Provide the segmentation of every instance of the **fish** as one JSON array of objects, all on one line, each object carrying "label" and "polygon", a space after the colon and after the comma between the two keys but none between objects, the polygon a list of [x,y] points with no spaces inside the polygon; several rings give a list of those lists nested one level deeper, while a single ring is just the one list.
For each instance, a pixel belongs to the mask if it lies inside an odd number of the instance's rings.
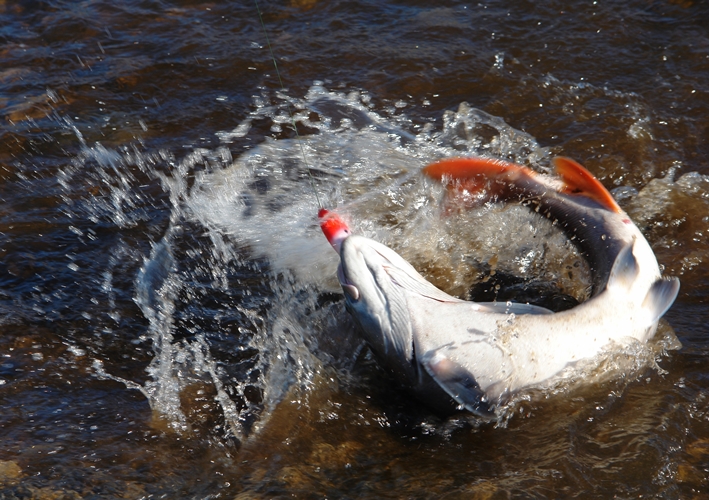
[{"label": "fish", "polygon": [[577,247],[590,266],[593,274],[592,297],[604,289],[612,267],[623,247],[635,240],[637,244],[633,252],[642,269],[637,288],[643,288],[660,277],[660,271],[655,255],[646,239],[604,186],[586,169],[576,161],[565,157],[557,157],[552,160],[555,169],[556,177],[542,175],[527,167],[494,158],[449,158],[428,165],[421,171],[428,177],[444,183],[449,187],[448,206],[478,206],[486,202],[520,202],[551,219]]},{"label": "fish", "polygon": [[554,158],[557,176],[545,176],[521,165],[490,158],[456,158],[438,161],[423,168],[423,175],[448,184],[450,193],[478,203],[518,201],[554,220],[589,261],[594,281],[591,298],[567,311],[555,312],[530,304],[463,301],[438,289],[417,272],[415,268],[392,249],[376,241],[342,229],[346,223],[337,217],[325,217],[333,247],[341,255],[337,273],[345,298],[345,305],[375,355],[401,385],[439,414],[465,410],[485,419],[499,419],[498,410],[516,393],[553,384],[570,368],[602,360],[602,355],[633,342],[645,342],[654,335],[659,320],[671,306],[679,291],[679,279],[662,277],[657,260],[647,240],[600,182],[580,164],[568,158]]},{"label": "fish", "polygon": [[322,207],[318,212],[319,223],[322,231],[328,241],[336,252],[339,254],[342,242],[346,238],[351,234],[351,229],[341,216]]}]

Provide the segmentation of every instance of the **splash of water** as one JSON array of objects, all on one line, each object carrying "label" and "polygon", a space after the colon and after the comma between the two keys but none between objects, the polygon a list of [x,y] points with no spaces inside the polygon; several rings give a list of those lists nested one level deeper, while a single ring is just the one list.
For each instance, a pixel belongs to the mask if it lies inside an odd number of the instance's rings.
[{"label": "splash of water", "polygon": [[[291,393],[307,394],[323,371],[348,371],[362,346],[344,315],[335,274],[337,259],[320,232],[316,219],[317,203],[309,180],[309,170],[326,205],[348,216],[355,231],[390,245],[446,291],[466,298],[474,283],[485,283],[498,273],[547,282],[581,301],[587,296],[590,279],[587,266],[574,247],[552,224],[521,207],[492,205],[444,219],[439,210],[442,188],[425,180],[418,171],[431,160],[452,155],[487,154],[548,170],[549,151],[539,146],[532,137],[507,125],[503,120],[463,104],[444,115],[441,131],[426,126],[413,133],[410,119],[395,105],[388,116],[375,110],[367,93],[332,93],[317,83],[301,101],[280,95],[274,105],[264,96],[254,99],[255,110],[232,130],[218,135],[225,145],[215,150],[196,149],[180,161],[165,151],[149,154],[132,147],[114,151],[99,145],[85,146],[73,169],[92,169],[91,179],[100,195],[74,203],[76,213],[99,224],[107,221],[124,231],[144,226],[148,238],[143,251],[117,253],[138,263],[133,296],[148,324],[139,341],[149,345],[153,353],[145,383],[124,382],[144,393],[154,409],[181,433],[191,430],[184,393],[190,385],[210,385],[225,434],[240,440],[261,427],[274,407]],[[280,134],[291,119],[283,110],[286,103],[296,110],[294,118],[310,135],[296,139],[265,139],[233,160],[227,145],[240,138],[265,135],[264,122],[271,134]],[[68,193],[71,189],[72,168],[61,174]],[[104,288],[112,290],[113,272],[104,275]],[[97,374],[110,376],[97,359]],[[305,149],[310,165],[303,164],[301,147]]]}]

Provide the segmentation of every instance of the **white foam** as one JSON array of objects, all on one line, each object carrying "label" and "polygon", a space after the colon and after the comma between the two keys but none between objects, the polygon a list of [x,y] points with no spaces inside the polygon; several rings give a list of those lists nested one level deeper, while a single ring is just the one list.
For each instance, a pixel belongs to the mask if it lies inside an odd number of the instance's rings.
[{"label": "white foam", "polygon": [[[180,162],[164,151],[152,156],[106,150],[99,145],[86,148],[75,169],[93,161],[99,182],[105,183],[107,196],[91,203],[87,212],[91,220],[105,218],[122,228],[134,226],[142,215],[132,167],[159,181],[170,197],[170,223],[164,238],[154,245],[137,278],[135,299],[150,322],[146,337],[156,354],[148,370],[152,379],[141,388],[156,409],[169,417],[178,429],[186,425],[179,394],[193,380],[211,380],[231,433],[239,438],[248,428],[241,424],[264,407],[263,420],[291,388],[307,392],[315,375],[334,359],[332,352],[324,353],[318,345],[319,339],[344,329],[332,321],[343,305],[321,306],[317,299],[322,292],[340,292],[335,273],[338,258],[317,226],[317,198],[349,219],[353,232],[375,238],[399,252],[433,282],[453,294],[464,295],[473,283],[496,271],[557,283],[567,293],[583,299],[588,275],[578,269],[579,253],[552,224],[523,207],[488,206],[448,217],[441,211],[443,188],[419,174],[424,164],[444,157],[479,154],[508,159],[548,171],[549,150],[539,146],[533,137],[509,126],[503,120],[464,104],[444,115],[442,127],[423,127],[415,134],[400,102],[391,107],[390,114],[374,112],[368,94],[355,92],[345,95],[315,85],[302,100],[283,97],[272,106],[262,97],[255,99],[255,110],[232,129],[217,135],[226,145],[215,150],[195,150]],[[215,314],[228,315],[233,308],[253,323],[245,326],[245,345],[259,352],[245,380],[231,380],[219,369],[205,339],[212,332],[199,330],[189,339],[175,341],[175,313],[178,297],[199,298],[197,283],[203,275],[211,276],[214,289],[227,291],[236,284],[228,278],[235,265],[263,269],[268,291],[254,291],[256,305],[246,302],[224,303]],[[291,126],[285,103],[296,109],[296,121],[303,130],[316,131],[298,139],[266,139],[232,160],[227,146],[233,141],[262,133],[264,129],[282,130]],[[238,409],[233,400],[250,384],[260,387],[264,401]],[[178,251],[185,226],[201,228],[202,244]],[[343,342],[335,356],[353,360],[359,351]],[[67,170],[61,181],[70,186],[71,170]],[[268,124],[255,131],[255,122]],[[136,258],[126,250],[124,258]],[[112,269],[104,277],[113,280]],[[247,298],[252,291],[240,290]],[[577,275],[567,276],[572,267]],[[102,283],[110,291],[111,282]]]}]

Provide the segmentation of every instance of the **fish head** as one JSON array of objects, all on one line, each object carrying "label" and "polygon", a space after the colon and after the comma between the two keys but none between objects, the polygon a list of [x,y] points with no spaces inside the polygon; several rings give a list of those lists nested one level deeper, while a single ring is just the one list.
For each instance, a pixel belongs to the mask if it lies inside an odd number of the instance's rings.
[{"label": "fish head", "polygon": [[[351,235],[341,243],[341,261],[338,271],[338,277],[345,294],[346,306],[360,328],[371,349],[399,381],[430,407],[441,414],[450,414],[463,408],[489,419],[494,415],[472,373],[439,351],[417,352],[422,317],[435,315],[434,311],[451,312],[456,305],[468,313],[479,306],[455,298],[439,290],[424,278],[403,258],[385,245],[361,236]],[[447,336],[445,318],[436,317],[442,320],[438,334]],[[466,328],[464,339],[469,340],[471,335]],[[500,316],[500,310],[490,310]]]},{"label": "fish head", "polygon": [[319,210],[318,215],[320,222],[321,229],[334,250],[339,254],[342,242],[352,233],[346,221],[342,217],[323,208]]},{"label": "fish head", "polygon": [[388,364],[399,377],[409,378],[414,376],[412,363],[413,353],[413,340],[411,318],[406,297],[406,291],[393,280],[387,269],[411,266],[402,257],[386,246],[368,238],[356,235],[351,235],[342,241],[340,253],[341,261],[338,270],[338,277],[344,293],[347,309],[359,325],[365,338],[377,355],[386,359]]}]

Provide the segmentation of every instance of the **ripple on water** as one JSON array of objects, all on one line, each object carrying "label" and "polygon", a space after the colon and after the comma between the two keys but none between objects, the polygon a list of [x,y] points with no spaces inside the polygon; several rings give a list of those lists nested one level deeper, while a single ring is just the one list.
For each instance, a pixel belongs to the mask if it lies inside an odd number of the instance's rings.
[{"label": "ripple on water", "polygon": [[[0,4],[0,108],[6,125],[0,132],[0,428],[0,496],[14,498],[277,496],[387,497],[630,496],[698,497],[707,489],[706,296],[707,172],[707,10],[703,2],[637,1],[570,5],[566,2],[445,4],[294,1],[282,6],[264,4],[264,17],[287,90],[280,93],[253,4],[108,2]],[[588,269],[578,254],[553,227],[514,207],[486,207],[441,221],[440,191],[417,176],[420,167],[436,157],[479,152],[518,161],[547,172],[550,157],[559,153],[580,159],[611,189],[649,239],[666,273],[681,276],[682,293],[649,349],[632,348],[608,359],[600,371],[575,377],[615,375],[593,384],[564,384],[511,401],[507,420],[490,427],[463,415],[442,421],[398,391],[362,344],[343,308],[334,274],[337,259],[318,232],[308,170],[324,202],[348,215],[355,230],[394,247],[437,285],[460,296],[496,299],[542,295],[567,307],[587,297]],[[292,133],[286,102],[294,112],[302,140]]]}]

